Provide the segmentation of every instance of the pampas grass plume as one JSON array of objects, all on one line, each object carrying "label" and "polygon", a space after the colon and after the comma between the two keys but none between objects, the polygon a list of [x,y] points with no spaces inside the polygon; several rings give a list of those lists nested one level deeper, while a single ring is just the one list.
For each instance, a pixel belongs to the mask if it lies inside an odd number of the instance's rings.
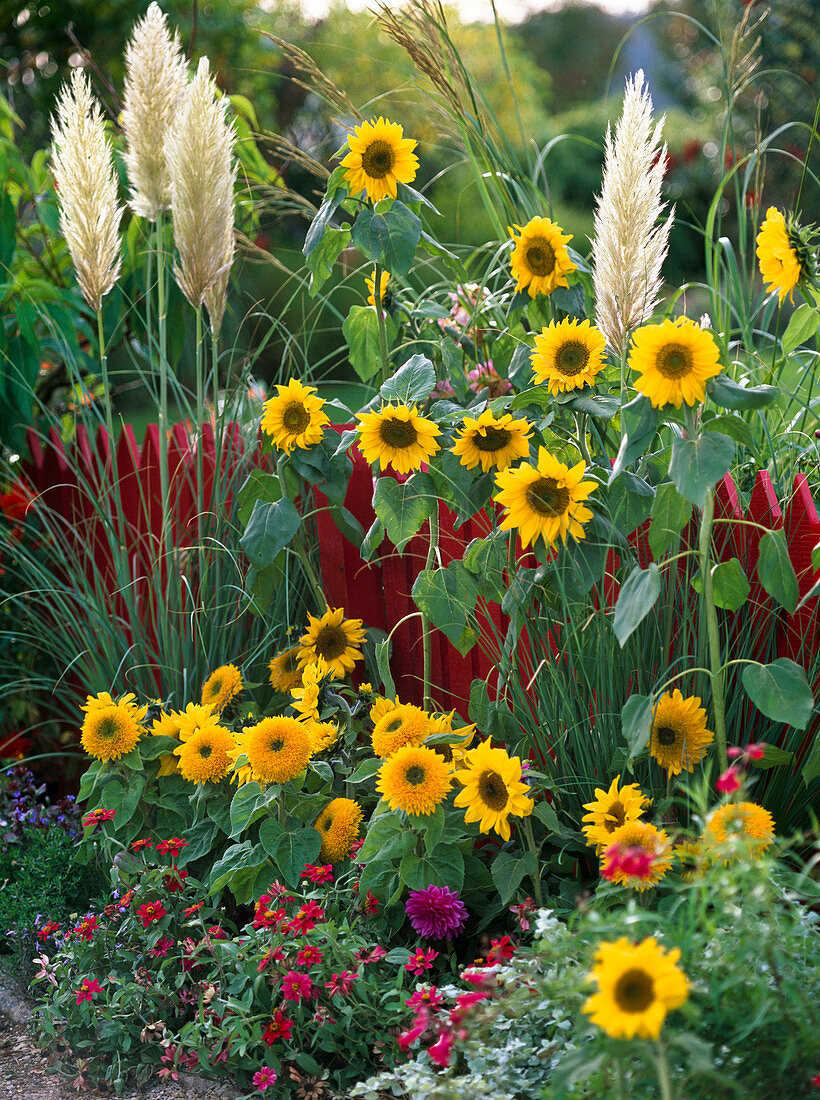
[{"label": "pampas grass plume", "polygon": [[99,104],[93,94],[89,80],[82,70],[74,69],[68,84],[63,85],[57,104],[57,115],[51,119],[52,139],[52,168],[59,199],[61,228],[76,270],[79,286],[88,304],[97,312],[101,310],[102,299],[115,284],[121,263],[118,231],[123,209],[118,203],[117,178]]},{"label": "pampas grass plume", "polygon": [[653,313],[660,299],[662,265],[668,251],[669,234],[674,215],[673,209],[664,222],[658,222],[665,212],[661,192],[666,160],[666,145],[660,146],[663,122],[653,123],[651,98],[644,84],[644,73],[640,70],[627,81],[622,113],[613,136],[610,128],[607,132],[602,188],[594,218],[595,236],[593,242],[594,287],[596,300],[596,323],[611,349],[622,358],[626,350],[630,330],[646,321]]},{"label": "pampas grass plume", "polygon": [[126,140],[125,162],[129,178],[131,193],[129,204],[134,213],[155,222],[159,212],[170,208],[171,198],[170,180],[165,160],[164,144],[167,131],[184,98],[187,86],[187,69],[177,33],[170,35],[165,16],[156,2],[152,2],[142,20],[136,22],[124,56],[126,74],[121,121]]},{"label": "pampas grass plume", "polygon": [[195,309],[206,303],[214,335],[218,332],[224,311],[227,283],[235,248],[234,225],[234,186],[237,170],[233,157],[234,131],[227,119],[227,100],[221,97],[210,73],[208,59],[202,58],[182,105],[167,134],[165,150],[171,181],[171,208],[178,263],[173,271],[181,290]]}]

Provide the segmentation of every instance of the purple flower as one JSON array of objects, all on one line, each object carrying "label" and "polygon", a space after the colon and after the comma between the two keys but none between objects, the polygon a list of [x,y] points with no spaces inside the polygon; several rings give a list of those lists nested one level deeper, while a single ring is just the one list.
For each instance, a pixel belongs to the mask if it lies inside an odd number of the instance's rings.
[{"label": "purple flower", "polygon": [[448,888],[431,885],[419,890],[411,891],[406,904],[406,913],[415,932],[422,937],[429,939],[448,939],[462,932],[468,918],[468,912],[457,891]]}]

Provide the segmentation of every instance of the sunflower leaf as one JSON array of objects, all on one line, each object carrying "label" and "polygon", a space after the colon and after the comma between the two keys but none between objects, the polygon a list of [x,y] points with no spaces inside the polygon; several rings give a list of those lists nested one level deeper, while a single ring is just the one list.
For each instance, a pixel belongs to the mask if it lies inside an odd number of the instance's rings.
[{"label": "sunflower leaf", "polygon": [[[750,591],[750,584],[737,558],[732,558],[714,566],[712,570],[713,592],[716,606],[731,611],[737,611],[745,603]],[[702,578],[700,573],[694,575],[691,581],[691,585],[698,593],[702,592]]]},{"label": "sunflower leaf", "polygon": [[493,880],[502,902],[505,906],[511,900],[524,877],[526,872],[523,859],[503,850],[496,856],[491,865],[491,872]]},{"label": "sunflower leaf", "polygon": [[420,572],[413,586],[412,595],[417,606],[436,628],[442,631],[462,655],[470,651],[476,640],[469,621],[472,617],[478,597],[478,585],[476,579],[467,571],[461,560],[455,560],[443,569],[425,569]]},{"label": "sunflower leaf", "polygon": [[716,404],[726,408],[741,410],[762,408],[774,401],[780,392],[778,388],[766,385],[760,386],[743,386],[723,375],[718,375],[707,382],[706,390],[708,395]]},{"label": "sunflower leaf", "polygon": [[333,267],[340,254],[349,244],[351,236],[350,230],[346,227],[337,229],[328,227],[321,239],[306,257],[305,265],[311,273],[308,290],[310,297],[316,297],[332,273]]},{"label": "sunflower leaf", "polygon": [[387,210],[376,211],[365,208],[358,216],[352,231],[352,242],[366,258],[382,265],[385,270],[397,276],[405,276],[410,270],[422,232],[422,223],[419,217],[402,202],[394,201]]},{"label": "sunflower leaf", "polygon": [[240,539],[240,544],[251,564],[257,569],[263,569],[272,564],[279,552],[287,546],[301,525],[301,517],[294,505],[288,498],[272,502],[257,500],[244,533]]},{"label": "sunflower leaf", "polygon": [[757,567],[758,577],[766,592],[791,614],[795,611],[799,597],[799,587],[797,577],[789,556],[788,548],[783,530],[777,529],[766,533],[760,540]]},{"label": "sunflower leaf", "polygon": [[373,499],[373,505],[377,518],[383,523],[389,537],[401,554],[412,537],[417,534],[426,519],[432,515],[437,505],[435,486],[428,474],[417,473],[401,484],[388,474],[377,479]]},{"label": "sunflower leaf", "polygon": [[707,432],[696,439],[684,439],[677,437],[673,440],[669,474],[679,493],[687,500],[702,508],[707,494],[727,471],[734,457],[736,449],[736,442],[727,436],[716,432]]},{"label": "sunflower leaf", "polygon": [[639,395],[621,408],[621,420],[622,440],[607,483],[611,484],[628,465],[638,457],[654,435],[659,423],[659,413],[643,395]]},{"label": "sunflower leaf", "polygon": [[808,341],[818,330],[820,323],[820,315],[817,310],[808,304],[803,304],[797,308],[791,318],[782,338],[782,349],[785,355],[790,355],[799,345]]},{"label": "sunflower leaf", "polygon": [[[369,306],[353,305],[341,328],[348,346],[350,364],[363,382],[368,383],[378,374],[381,367],[381,350],[378,319],[375,309]],[[392,344],[398,331],[395,321],[388,313],[384,319],[387,335],[388,349]]]},{"label": "sunflower leaf", "polygon": [[641,753],[648,743],[650,735],[653,711],[652,699],[648,696],[634,694],[627,699],[621,711],[622,735],[627,744],[629,751],[629,761],[633,760]]},{"label": "sunflower leaf", "polygon": [[788,658],[780,658],[767,665],[751,663],[743,669],[742,678],[743,687],[754,704],[767,718],[793,726],[798,729],[806,729],[815,703],[803,667]]},{"label": "sunflower leaf", "polygon": [[621,648],[651,610],[660,594],[660,576],[657,566],[653,563],[645,570],[635,567],[622,586],[614,612],[613,627]]},{"label": "sunflower leaf", "polygon": [[384,403],[395,402],[409,406],[419,404],[427,398],[435,386],[436,382],[435,368],[429,358],[421,354],[415,354],[394,373],[380,388],[379,395]]},{"label": "sunflower leaf", "polygon": [[268,808],[264,793],[258,782],[252,781],[240,786],[231,802],[231,827],[230,838],[237,838],[256,820],[268,812]]}]

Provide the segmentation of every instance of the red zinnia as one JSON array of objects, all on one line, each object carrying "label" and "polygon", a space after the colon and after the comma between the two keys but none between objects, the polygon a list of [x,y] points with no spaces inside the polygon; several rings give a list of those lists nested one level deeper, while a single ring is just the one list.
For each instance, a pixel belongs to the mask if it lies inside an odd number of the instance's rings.
[{"label": "red zinnia", "polygon": [[323,957],[323,952],[314,946],[306,946],[298,952],[296,960],[297,965],[302,966],[310,966],[319,963]]},{"label": "red zinnia", "polygon": [[279,1039],[290,1040],[294,1022],[286,1018],[281,1010],[276,1010],[270,1022],[264,1030],[262,1038],[269,1047]]},{"label": "red zinnia", "polygon": [[183,911],[183,915],[187,917],[191,916],[200,910],[203,906],[205,902],[199,902],[187,908]]},{"label": "red zinnia", "polygon": [[94,993],[102,991],[101,987],[96,979],[83,979],[80,989],[76,990],[76,1004],[78,1005],[87,1000],[91,1001]]},{"label": "red zinnia", "polygon": [[334,880],[332,865],[314,865],[306,864],[300,876],[301,878],[305,878],[312,882],[317,884],[332,883]]},{"label": "red zinnia", "polygon": [[91,811],[83,817],[82,822],[84,827],[95,826],[102,822],[113,819],[116,814],[116,810],[110,809],[99,808]]},{"label": "red zinnia", "polygon": [[437,957],[439,953],[432,949],[425,950],[419,947],[405,965],[405,969],[419,977],[428,969],[432,967],[433,960]]},{"label": "red zinnia", "polygon": [[299,909],[294,918],[285,926],[288,931],[303,934],[313,929],[317,922],[324,920],[325,916],[325,911],[314,902],[309,900]]},{"label": "red zinnia", "polygon": [[93,938],[93,934],[97,930],[98,924],[98,919],[96,915],[88,915],[79,925],[74,928],[74,933],[78,935],[82,940],[89,941]]},{"label": "red zinnia", "polygon": [[58,922],[48,921],[38,933],[38,939],[43,941],[55,933],[60,929],[61,925]]},{"label": "red zinnia", "polygon": [[291,969],[283,978],[281,988],[283,1000],[298,1003],[311,997],[314,991],[313,981],[306,975]]},{"label": "red zinnia", "polygon": [[507,961],[512,958],[515,950],[515,945],[509,936],[505,935],[500,939],[491,941],[491,946],[490,950],[487,954],[487,961],[489,965]]},{"label": "red zinnia", "polygon": [[153,843],[150,838],[141,838],[131,843],[130,847],[133,852],[137,852],[148,847],[153,847]]},{"label": "red zinnia", "polygon": [[331,998],[337,994],[348,995],[353,984],[358,977],[358,972],[353,972],[344,971],[340,974],[332,973],[331,980],[325,983],[325,987],[329,990],[329,994]]},{"label": "red zinnia", "polygon": [[137,910],[137,915],[142,922],[144,928],[158,921],[167,914],[167,911],[160,901],[156,901],[151,903],[147,903],[141,906]]},{"label": "red zinnia", "polygon": [[169,854],[172,858],[176,858],[180,853],[183,847],[187,846],[189,842],[182,838],[172,838],[169,840],[161,842],[156,845],[157,851],[162,854]]},{"label": "red zinnia", "polygon": [[164,876],[163,885],[168,893],[173,893],[180,892],[183,888],[184,881],[188,876],[188,870],[175,868],[170,873]]}]

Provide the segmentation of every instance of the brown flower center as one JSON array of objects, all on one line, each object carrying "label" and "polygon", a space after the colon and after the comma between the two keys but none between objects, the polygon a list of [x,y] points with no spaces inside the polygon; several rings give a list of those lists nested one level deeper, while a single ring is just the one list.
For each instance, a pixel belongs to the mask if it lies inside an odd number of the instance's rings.
[{"label": "brown flower center", "polygon": [[320,828],[325,832],[329,832],[331,828],[332,824],[332,816],[328,816],[320,823]]},{"label": "brown flower center", "polygon": [[565,487],[559,486],[555,478],[541,477],[526,490],[526,499],[532,509],[542,516],[560,516],[566,511],[570,503],[570,493]]},{"label": "brown flower center", "polygon": [[571,377],[576,375],[585,369],[589,361],[590,354],[586,345],[579,341],[567,341],[557,351],[554,365],[556,370],[564,376]]},{"label": "brown flower center", "polygon": [[270,742],[269,747],[270,751],[276,753],[281,752],[284,746],[284,740],[280,737],[274,737]]},{"label": "brown flower center", "polygon": [[330,625],[324,627],[318,632],[314,647],[318,655],[328,661],[333,661],[342,655],[347,648],[347,636],[344,630],[339,626]]},{"label": "brown flower center", "polygon": [[690,349],[684,345],[672,343],[664,346],[657,354],[656,365],[657,370],[666,378],[674,380],[684,377],[692,371],[693,367],[692,354]]},{"label": "brown flower center", "polygon": [[539,277],[551,275],[555,268],[556,258],[552,245],[545,238],[537,237],[529,241],[526,253],[526,263],[532,275]]},{"label": "brown flower center", "polygon": [[614,999],[622,1011],[629,1013],[637,1013],[644,1012],[655,1000],[653,978],[640,968],[632,968],[621,975],[615,986],[614,993]]},{"label": "brown flower center", "polygon": [[655,736],[657,741],[661,746],[668,747],[674,745],[677,739],[677,731],[668,727],[661,727],[655,731]]},{"label": "brown flower center", "polygon": [[310,414],[303,403],[299,401],[292,401],[284,409],[282,415],[282,424],[289,434],[297,435],[303,433],[310,424]]},{"label": "brown flower center", "polygon": [[426,775],[425,770],[421,765],[415,764],[409,767],[405,776],[407,783],[413,786],[417,786],[423,783],[425,780]]},{"label": "brown flower center", "polygon": [[213,751],[213,746],[206,744],[201,746],[199,750],[199,754],[203,759],[207,759],[211,756]]},{"label": "brown flower center", "polygon": [[608,832],[614,832],[615,829],[623,825],[626,819],[626,812],[624,807],[620,800],[615,800],[607,810],[607,816],[614,819],[614,821],[608,820],[604,822],[604,826]]},{"label": "brown flower center", "polygon": [[394,449],[407,449],[416,443],[418,436],[415,426],[411,422],[398,419],[387,419],[381,421],[379,425],[379,434],[382,441]]},{"label": "brown flower center", "polygon": [[508,793],[507,788],[501,775],[494,770],[487,770],[482,773],[478,781],[478,791],[484,804],[494,811],[501,811],[508,803]]},{"label": "brown flower center", "polygon": [[100,722],[97,728],[97,736],[105,740],[111,740],[116,736],[118,729],[116,720],[110,717],[106,717]]},{"label": "brown flower center", "polygon": [[483,429],[483,434],[480,430],[475,432],[472,440],[473,444],[479,451],[492,453],[502,450],[509,442],[511,438],[511,432],[504,428],[488,427]]},{"label": "brown flower center", "polygon": [[373,140],[366,148],[362,154],[362,168],[366,175],[372,178],[381,179],[388,175],[393,168],[395,161],[393,149],[390,144],[382,140]]}]

